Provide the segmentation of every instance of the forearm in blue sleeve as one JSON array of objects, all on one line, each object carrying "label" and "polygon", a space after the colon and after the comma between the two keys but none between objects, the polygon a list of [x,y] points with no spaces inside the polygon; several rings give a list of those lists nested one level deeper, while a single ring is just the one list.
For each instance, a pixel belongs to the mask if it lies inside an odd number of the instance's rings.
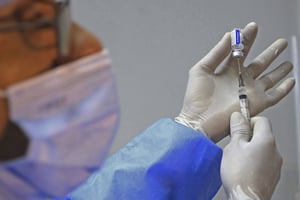
[{"label": "forearm in blue sleeve", "polygon": [[165,200],[169,199],[176,200],[212,199],[215,194],[221,185],[220,174],[220,166],[222,154],[222,150],[202,134],[190,128],[184,126],[171,119],[162,119],[154,124],[134,139],[119,151],[108,159],[99,171],[94,174],[79,188],[69,195],[68,199],[77,200],[142,200]]}]

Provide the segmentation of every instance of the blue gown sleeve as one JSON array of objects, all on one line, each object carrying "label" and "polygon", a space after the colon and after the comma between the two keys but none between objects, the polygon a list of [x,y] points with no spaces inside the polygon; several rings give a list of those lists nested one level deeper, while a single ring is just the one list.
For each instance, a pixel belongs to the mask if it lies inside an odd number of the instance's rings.
[{"label": "blue gown sleeve", "polygon": [[222,150],[202,134],[171,119],[161,119],[143,132],[105,162],[101,169],[95,173],[83,184],[68,196],[64,200],[142,200],[165,200],[169,199],[176,200],[212,199],[221,185],[220,174],[220,166],[222,155]]}]

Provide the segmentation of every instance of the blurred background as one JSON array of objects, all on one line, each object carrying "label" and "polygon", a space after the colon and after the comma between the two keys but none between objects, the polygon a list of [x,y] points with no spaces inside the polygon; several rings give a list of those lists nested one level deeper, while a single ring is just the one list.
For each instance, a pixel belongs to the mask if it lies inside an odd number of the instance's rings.
[{"label": "blurred background", "polygon": [[[300,76],[298,69],[299,21],[300,1],[296,0],[285,1],[281,0],[251,0],[246,1],[230,0],[225,1],[213,0],[154,0],[150,1],[144,0],[87,0],[83,1],[72,0],[72,11],[73,19],[88,29],[100,38],[111,53],[119,87],[122,114],[119,131],[111,150],[112,154],[144,129],[160,118],[168,117],[173,118],[179,113],[182,105],[189,69],[199,60],[218,42],[225,32],[230,31],[235,27],[243,27],[251,21],[255,21],[259,27],[258,35],[253,47],[246,61],[247,64],[277,38],[286,38],[289,42],[289,47],[272,65],[268,70],[269,71],[285,60],[291,60],[295,64],[294,77]],[[261,115],[269,117],[273,125],[273,129],[277,142],[278,148],[282,155],[284,160],[281,178],[272,199],[278,200],[287,199],[296,199],[299,191],[298,174],[299,162],[298,149],[300,141],[299,137],[300,123],[299,115],[300,111],[296,103],[300,103],[298,79],[297,83],[294,92],[274,107],[264,111]],[[222,188],[214,199],[225,199]],[[218,144],[223,147],[228,140]]]}]

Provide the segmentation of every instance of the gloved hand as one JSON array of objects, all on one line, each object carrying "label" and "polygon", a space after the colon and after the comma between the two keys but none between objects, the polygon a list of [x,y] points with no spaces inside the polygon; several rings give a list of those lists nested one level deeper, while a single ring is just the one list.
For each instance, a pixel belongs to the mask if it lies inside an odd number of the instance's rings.
[{"label": "gloved hand", "polygon": [[224,149],[221,167],[221,177],[225,191],[229,200],[249,199],[254,200],[270,200],[277,183],[280,177],[280,172],[282,164],[282,159],[276,148],[275,140],[272,134],[271,125],[267,118],[263,117],[255,117],[251,119],[251,126],[253,130],[253,137],[249,142],[250,128],[248,122],[240,113],[236,112],[231,115],[230,128],[231,126],[231,141]]},{"label": "gloved hand", "polygon": [[[216,142],[227,136],[229,128],[229,121],[231,113],[240,110],[238,98],[238,68],[236,59],[231,56],[231,42],[230,33],[226,33],[219,43],[201,60],[194,66],[190,70],[188,83],[182,110],[176,120],[177,121],[202,132]],[[267,68],[272,62],[287,46],[287,41],[284,39],[278,39],[250,63],[246,68],[242,66],[242,72],[247,91],[251,116],[253,116],[267,108],[275,104],[288,94],[293,87],[295,82],[294,78],[289,78],[284,81],[278,86],[274,87],[276,83],[280,82],[292,69],[292,64],[289,62],[284,62],[273,71],[259,78],[258,78]],[[244,51],[244,58],[240,60],[242,65],[255,39],[257,32],[257,25],[253,22],[247,25],[242,31],[245,44]],[[227,56],[228,58],[220,67],[219,65],[224,61]]]}]

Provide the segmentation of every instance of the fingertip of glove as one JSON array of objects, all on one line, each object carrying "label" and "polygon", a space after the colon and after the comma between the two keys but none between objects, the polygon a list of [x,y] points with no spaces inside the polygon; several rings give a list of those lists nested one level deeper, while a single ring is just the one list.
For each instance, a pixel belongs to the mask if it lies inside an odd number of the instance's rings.
[{"label": "fingertip of glove", "polygon": [[241,121],[242,117],[241,113],[237,112],[233,112],[231,116],[231,123],[239,123]]},{"label": "fingertip of glove", "polygon": [[279,46],[279,45],[283,47],[284,48],[286,48],[288,45],[288,40],[284,38],[278,38],[274,43]]},{"label": "fingertip of glove", "polygon": [[294,77],[289,77],[288,79],[287,77],[287,81],[289,85],[289,86],[291,89],[295,86],[296,80]]},{"label": "fingertip of glove", "polygon": [[254,40],[250,38],[255,38],[256,34],[257,34],[258,28],[257,24],[255,22],[251,22],[247,24],[243,30],[244,35],[244,39],[247,40],[247,39],[250,40]]},{"label": "fingertip of glove", "polygon": [[253,21],[249,23],[245,26],[252,27],[250,26],[254,27],[257,27],[258,26],[256,22]]}]

